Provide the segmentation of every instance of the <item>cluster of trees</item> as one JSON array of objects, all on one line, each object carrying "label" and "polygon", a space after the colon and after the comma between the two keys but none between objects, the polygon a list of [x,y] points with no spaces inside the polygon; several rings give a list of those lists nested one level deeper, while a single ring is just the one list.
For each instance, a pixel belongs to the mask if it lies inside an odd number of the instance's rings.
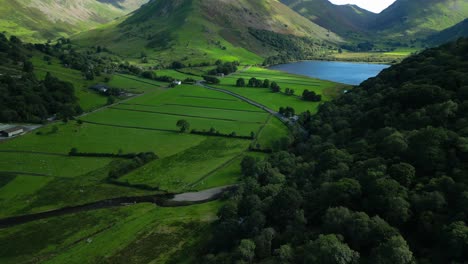
[{"label": "cluster of trees", "polygon": [[280,114],[284,116],[289,118],[290,117],[296,116],[295,115],[295,109],[291,107],[287,106],[289,107],[280,107],[279,110],[279,114]]},{"label": "cluster of trees", "polygon": [[219,84],[220,82],[221,81],[217,78],[212,76],[205,75],[204,77],[203,75],[204,80],[209,84]]},{"label": "cluster of trees", "polygon": [[322,96],[318,94],[317,95],[314,91],[310,91],[306,89],[306,90],[303,91],[302,96],[303,100],[308,101],[316,102],[320,102],[322,100]]},{"label": "cluster of trees", "polygon": [[223,63],[221,61],[217,61],[216,65],[218,66],[214,69],[209,71],[208,74],[211,75],[223,74],[226,75],[233,73],[237,71],[240,64],[238,61],[231,62],[227,62]]},{"label": "cluster of trees", "polygon": [[286,95],[290,95],[288,96],[294,95],[295,92],[294,89],[288,88],[286,88],[284,92]]},{"label": "cluster of trees", "polygon": [[236,86],[239,87],[244,87],[263,88],[269,88],[274,92],[280,92],[281,88],[280,87],[276,82],[272,82],[268,79],[263,80],[263,81],[254,77],[251,77],[248,82],[243,78],[239,78],[236,82]]},{"label": "cluster of trees", "polygon": [[242,162],[242,184],[231,200],[220,209],[211,247],[211,254],[205,255],[205,263],[324,263],[373,263],[377,264],[444,263],[464,263],[468,258],[468,119],[466,114],[468,110],[468,39],[461,39],[455,42],[420,53],[370,79],[337,100],[323,104],[314,117],[308,112],[301,114],[295,134],[296,139],[288,151],[274,152],[266,161],[247,156]]},{"label": "cluster of trees", "polygon": [[0,66],[2,69],[0,77],[0,122],[42,122],[54,115],[62,119],[68,119],[83,112],[74,93],[74,86],[70,83],[61,81],[48,73],[43,81],[39,81],[33,73],[34,69],[33,65],[29,59],[29,46],[22,44],[21,40],[13,36],[7,39],[5,35],[0,34]]},{"label": "cluster of trees", "polygon": [[158,157],[155,153],[151,152],[146,152],[144,153],[140,153],[135,155],[131,160],[121,161],[117,161],[113,162],[112,167],[109,172],[108,174],[108,178],[113,180],[117,179],[142,166],[154,160],[158,159]]}]

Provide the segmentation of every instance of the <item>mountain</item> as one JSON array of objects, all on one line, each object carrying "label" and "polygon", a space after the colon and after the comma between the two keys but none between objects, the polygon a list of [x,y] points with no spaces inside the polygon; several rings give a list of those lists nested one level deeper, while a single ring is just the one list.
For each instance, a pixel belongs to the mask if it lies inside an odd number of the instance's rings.
[{"label": "mountain", "polygon": [[41,41],[59,36],[68,36],[79,31],[90,29],[124,15],[138,8],[149,0],[61,0],[57,1],[51,0],[0,0],[0,31],[4,31],[16,35],[27,41]]},{"label": "mountain", "polygon": [[261,62],[260,56],[267,56],[276,54],[278,49],[283,49],[282,43],[290,42],[301,43],[302,48],[306,46],[311,49],[316,43],[319,47],[322,43],[336,43],[342,40],[337,35],[301,16],[283,4],[275,0],[179,0],[175,1],[163,0],[153,0],[136,11],[125,19],[77,36],[77,40],[84,45],[99,43],[112,51],[129,56],[137,57],[141,54],[148,54],[150,58],[155,53],[164,61],[171,61],[175,59],[197,61],[201,62],[214,59],[232,60],[239,59],[250,62]]},{"label": "mountain", "polygon": [[426,36],[450,27],[468,18],[468,1],[464,0],[398,0],[378,15],[371,25],[370,29],[380,32],[389,37],[417,37]]},{"label": "mountain", "polygon": [[285,4],[303,16],[309,19],[315,23],[336,33],[346,36],[352,35],[353,33],[365,31],[369,26],[370,21],[376,18],[377,15],[355,5],[337,5],[333,4],[327,0],[281,0],[281,2]]},{"label": "mountain", "polygon": [[461,37],[468,37],[468,19],[465,19],[465,20],[452,27],[451,27],[433,35],[432,35],[428,38],[428,42],[432,44],[440,44],[451,41],[455,40]]}]

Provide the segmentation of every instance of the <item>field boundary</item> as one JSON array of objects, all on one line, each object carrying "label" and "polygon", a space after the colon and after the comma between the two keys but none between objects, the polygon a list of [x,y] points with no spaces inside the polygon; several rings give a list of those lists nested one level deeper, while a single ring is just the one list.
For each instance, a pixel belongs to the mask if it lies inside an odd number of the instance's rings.
[{"label": "field boundary", "polygon": [[109,109],[111,109],[125,111],[137,112],[148,113],[176,116],[185,117],[198,118],[203,119],[216,120],[220,121],[239,122],[244,123],[259,124],[259,122],[254,122],[244,121],[232,119],[223,118],[209,117],[197,116],[193,115],[179,114],[163,112],[153,111],[142,110],[130,109],[123,108],[109,107]]},{"label": "field boundary", "polygon": [[247,151],[245,151],[241,153],[232,158],[206,174],[197,180],[187,185],[190,188],[192,188],[197,184],[201,182],[215,173],[224,168],[228,166],[238,158],[245,155]]},{"label": "field boundary", "polygon": [[209,99],[213,100],[230,101],[237,101],[235,102],[239,101],[234,99],[221,98],[211,97],[195,96],[184,95],[180,95],[180,97],[196,98],[201,99]]},{"label": "field boundary", "polygon": [[87,121],[83,120],[83,123],[87,123],[97,125],[113,127],[125,128],[132,129],[137,129],[154,131],[158,131],[175,133],[179,133],[181,132],[177,130],[163,129],[153,128],[141,127],[129,126],[113,124],[100,123],[100,122]]},{"label": "field boundary", "polygon": [[117,76],[128,79],[139,82],[147,84],[156,86],[157,87],[162,87],[162,85],[152,83],[138,79],[129,77],[122,74],[114,74]]},{"label": "field boundary", "polygon": [[136,104],[122,103],[119,105],[129,105],[142,106],[158,108],[162,106],[176,106],[194,108],[208,109],[221,110],[232,111],[241,112],[260,113],[264,113],[264,111],[252,110],[247,110],[228,108],[215,107],[201,106],[191,105],[177,104],[168,103],[170,104],[153,105],[141,104]]}]

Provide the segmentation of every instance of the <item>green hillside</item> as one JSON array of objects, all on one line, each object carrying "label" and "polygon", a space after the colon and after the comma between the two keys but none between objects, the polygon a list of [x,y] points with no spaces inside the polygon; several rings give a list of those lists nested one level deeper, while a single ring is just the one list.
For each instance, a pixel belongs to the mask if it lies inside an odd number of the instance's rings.
[{"label": "green hillside", "polygon": [[76,40],[83,45],[90,45],[94,43],[99,43],[114,52],[137,59],[143,54],[149,57],[150,61],[169,62],[176,60],[188,61],[197,63],[219,59],[226,60],[240,60],[246,63],[257,63],[262,61],[261,57],[273,55],[277,53],[272,44],[261,40],[265,32],[273,32],[275,36],[293,36],[297,38],[307,38],[319,46],[323,43],[336,43],[342,41],[338,36],[304,18],[278,1],[272,0],[253,1],[243,0],[226,1],[210,0],[182,0],[178,1],[154,0],[125,19],[110,24],[98,29],[78,35]]},{"label": "green hillside", "polygon": [[440,44],[451,41],[455,40],[461,37],[468,37],[468,19],[465,19],[465,20],[452,27],[451,27],[433,35],[432,35],[428,38],[428,42],[432,44]]},{"label": "green hillside", "polygon": [[317,24],[332,31],[345,36],[352,36],[353,33],[365,31],[368,27],[369,22],[377,16],[373,13],[354,5],[335,5],[327,0],[281,0],[281,2],[287,5],[292,9]]},{"label": "green hillside", "polygon": [[58,37],[59,36],[68,36],[79,31],[87,30],[101,24],[106,23],[120,16],[122,16],[140,7],[140,6],[148,0],[80,0],[76,1],[66,0],[59,1],[45,0],[0,0],[0,30],[18,36],[27,41],[41,41]]},{"label": "green hillside", "polygon": [[468,2],[463,0],[398,0],[392,5],[377,16],[376,20],[372,24],[372,29],[382,33],[389,37],[404,37],[406,36],[419,38],[448,28],[468,18]]}]

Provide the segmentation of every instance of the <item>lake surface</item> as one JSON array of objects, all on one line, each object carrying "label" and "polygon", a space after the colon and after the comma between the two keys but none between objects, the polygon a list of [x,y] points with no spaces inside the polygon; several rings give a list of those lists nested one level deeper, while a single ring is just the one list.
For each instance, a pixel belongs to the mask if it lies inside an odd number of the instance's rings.
[{"label": "lake surface", "polygon": [[374,77],[380,73],[384,69],[390,67],[390,65],[361,63],[328,61],[303,61],[299,62],[278,65],[270,67],[270,69],[284,71],[290,73],[303,75],[320,79],[333,81],[336,82],[353,85],[358,85],[369,78]]}]

